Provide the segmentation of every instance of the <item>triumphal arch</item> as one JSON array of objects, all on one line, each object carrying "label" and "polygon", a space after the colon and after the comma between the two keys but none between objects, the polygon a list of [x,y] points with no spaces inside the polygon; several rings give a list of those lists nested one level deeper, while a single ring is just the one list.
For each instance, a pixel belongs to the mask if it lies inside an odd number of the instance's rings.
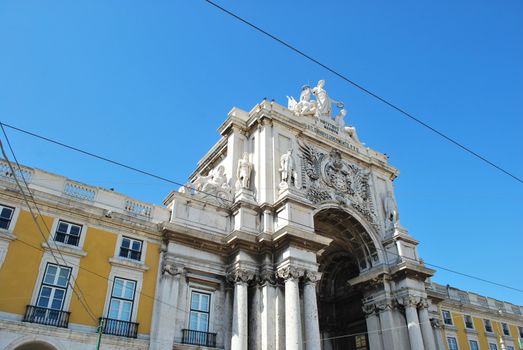
[{"label": "triumphal arch", "polygon": [[346,111],[342,102],[336,101],[325,91],[325,81],[321,80],[315,87],[303,86],[299,98],[289,97],[287,107],[265,99],[249,111],[233,108],[219,130],[221,138],[199,162],[188,183],[165,198],[165,204],[172,212],[170,220],[161,225],[165,240],[160,281],[154,315],[151,349],[185,348],[183,344],[230,349],[274,349],[435,350],[433,302],[426,294],[425,281],[435,272],[424,265],[417,252],[417,242],[400,223],[392,182],[399,172],[388,163],[387,156],[360,143],[355,127],[345,123]]}]

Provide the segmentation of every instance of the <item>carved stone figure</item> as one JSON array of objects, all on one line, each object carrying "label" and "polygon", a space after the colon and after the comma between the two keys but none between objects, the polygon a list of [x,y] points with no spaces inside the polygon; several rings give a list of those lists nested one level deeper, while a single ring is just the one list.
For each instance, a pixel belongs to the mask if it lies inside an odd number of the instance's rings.
[{"label": "carved stone figure", "polygon": [[316,116],[320,117],[323,116],[330,117],[332,109],[332,103],[330,98],[324,88],[325,80],[320,80],[315,88],[313,88],[312,93],[317,97],[316,104]]},{"label": "carved stone figure", "polygon": [[386,218],[386,220],[385,225],[387,230],[394,229],[392,228],[396,227],[399,221],[399,217],[396,204],[393,198],[392,197],[391,193],[388,193],[384,200],[384,207]]},{"label": "carved stone figure", "polygon": [[247,152],[245,152],[240,160],[239,159],[237,170],[237,180],[236,187],[239,188],[250,189],[251,184],[250,183],[251,175],[253,168],[253,164],[249,160],[249,156]]},{"label": "carved stone figure", "polygon": [[209,175],[205,176],[201,175],[197,177],[193,184],[189,185],[185,185],[184,193],[188,192],[199,197],[206,198],[220,202],[228,202],[232,200],[232,189],[228,182],[225,172],[225,167],[221,165],[211,171]]},{"label": "carved stone figure", "polygon": [[311,90],[310,86],[306,85],[302,87],[299,103],[292,97],[287,96],[288,100],[288,109],[294,112],[295,115],[299,116],[314,115],[316,110],[316,102],[311,100]]},{"label": "carved stone figure", "polygon": [[289,184],[296,185],[297,174],[293,157],[292,156],[293,151],[294,150],[290,149],[280,157],[280,167],[279,171],[281,175],[281,183],[285,183]]},{"label": "carved stone figure", "polygon": [[344,119],[347,114],[347,110],[343,108],[343,109],[340,110],[339,114],[335,117],[335,121],[342,130],[345,125],[345,123]]}]

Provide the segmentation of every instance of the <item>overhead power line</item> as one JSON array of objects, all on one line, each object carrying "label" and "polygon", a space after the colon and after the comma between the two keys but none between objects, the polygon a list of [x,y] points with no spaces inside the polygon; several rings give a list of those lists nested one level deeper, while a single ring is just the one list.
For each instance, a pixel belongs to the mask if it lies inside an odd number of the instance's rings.
[{"label": "overhead power line", "polygon": [[383,103],[422,126],[426,128],[458,147],[477,158],[523,184],[523,179],[517,176],[500,166],[494,163],[455,139],[438,130],[402,108],[366,88],[352,80],[345,75],[339,72],[308,54],[285,41],[270,33],[249,21],[230,11],[210,0],[203,0],[221,11],[243,23],[286,47],[310,61],[318,65],[360,90]]},{"label": "overhead power line", "polygon": [[[179,185],[181,185],[180,182],[168,179],[134,167],[122,163],[69,145],[63,143],[37,134],[29,131],[0,122],[0,126],[5,126],[12,129],[43,140],[63,147],[95,158],[139,173],[145,175],[150,176],[156,179]],[[500,283],[480,277],[457,271],[457,270],[438,265],[428,263],[424,262],[425,265],[430,266],[482,282],[523,293],[523,289]],[[419,262],[418,260],[403,256],[396,253],[385,250],[375,246],[376,249],[384,253],[394,255],[415,262]],[[195,191],[213,197],[223,200],[216,195],[196,189]],[[287,222],[308,227],[302,223],[291,220],[285,219]],[[320,230],[315,230],[320,233],[327,233]]]}]

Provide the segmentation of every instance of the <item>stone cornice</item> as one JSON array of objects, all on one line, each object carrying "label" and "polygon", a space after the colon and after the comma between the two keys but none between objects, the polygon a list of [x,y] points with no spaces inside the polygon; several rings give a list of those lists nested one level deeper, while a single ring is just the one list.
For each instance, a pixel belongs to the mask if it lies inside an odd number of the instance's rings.
[{"label": "stone cornice", "polygon": [[425,282],[425,279],[434,275],[435,271],[424,266],[419,263],[412,262],[408,261],[404,261],[391,267],[390,271],[391,275],[391,278],[395,279],[407,277],[415,278]]}]

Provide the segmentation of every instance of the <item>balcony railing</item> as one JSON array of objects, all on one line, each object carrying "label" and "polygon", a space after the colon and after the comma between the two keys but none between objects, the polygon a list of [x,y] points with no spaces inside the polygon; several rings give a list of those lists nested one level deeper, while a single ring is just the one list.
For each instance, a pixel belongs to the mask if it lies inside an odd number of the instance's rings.
[{"label": "balcony railing", "polygon": [[113,319],[107,318],[100,318],[100,322],[102,322],[102,332],[105,334],[120,336],[131,338],[137,338],[138,328],[139,324],[131,322]]},{"label": "balcony railing", "polygon": [[40,324],[49,325],[57,327],[67,328],[69,320],[70,312],[57,310],[53,309],[44,308],[31,305],[27,305],[26,312],[23,319],[24,322],[36,323]]},{"label": "balcony railing", "polygon": [[182,343],[185,344],[196,345],[208,347],[216,347],[216,333],[211,333],[205,332],[186,329],[182,329]]}]

